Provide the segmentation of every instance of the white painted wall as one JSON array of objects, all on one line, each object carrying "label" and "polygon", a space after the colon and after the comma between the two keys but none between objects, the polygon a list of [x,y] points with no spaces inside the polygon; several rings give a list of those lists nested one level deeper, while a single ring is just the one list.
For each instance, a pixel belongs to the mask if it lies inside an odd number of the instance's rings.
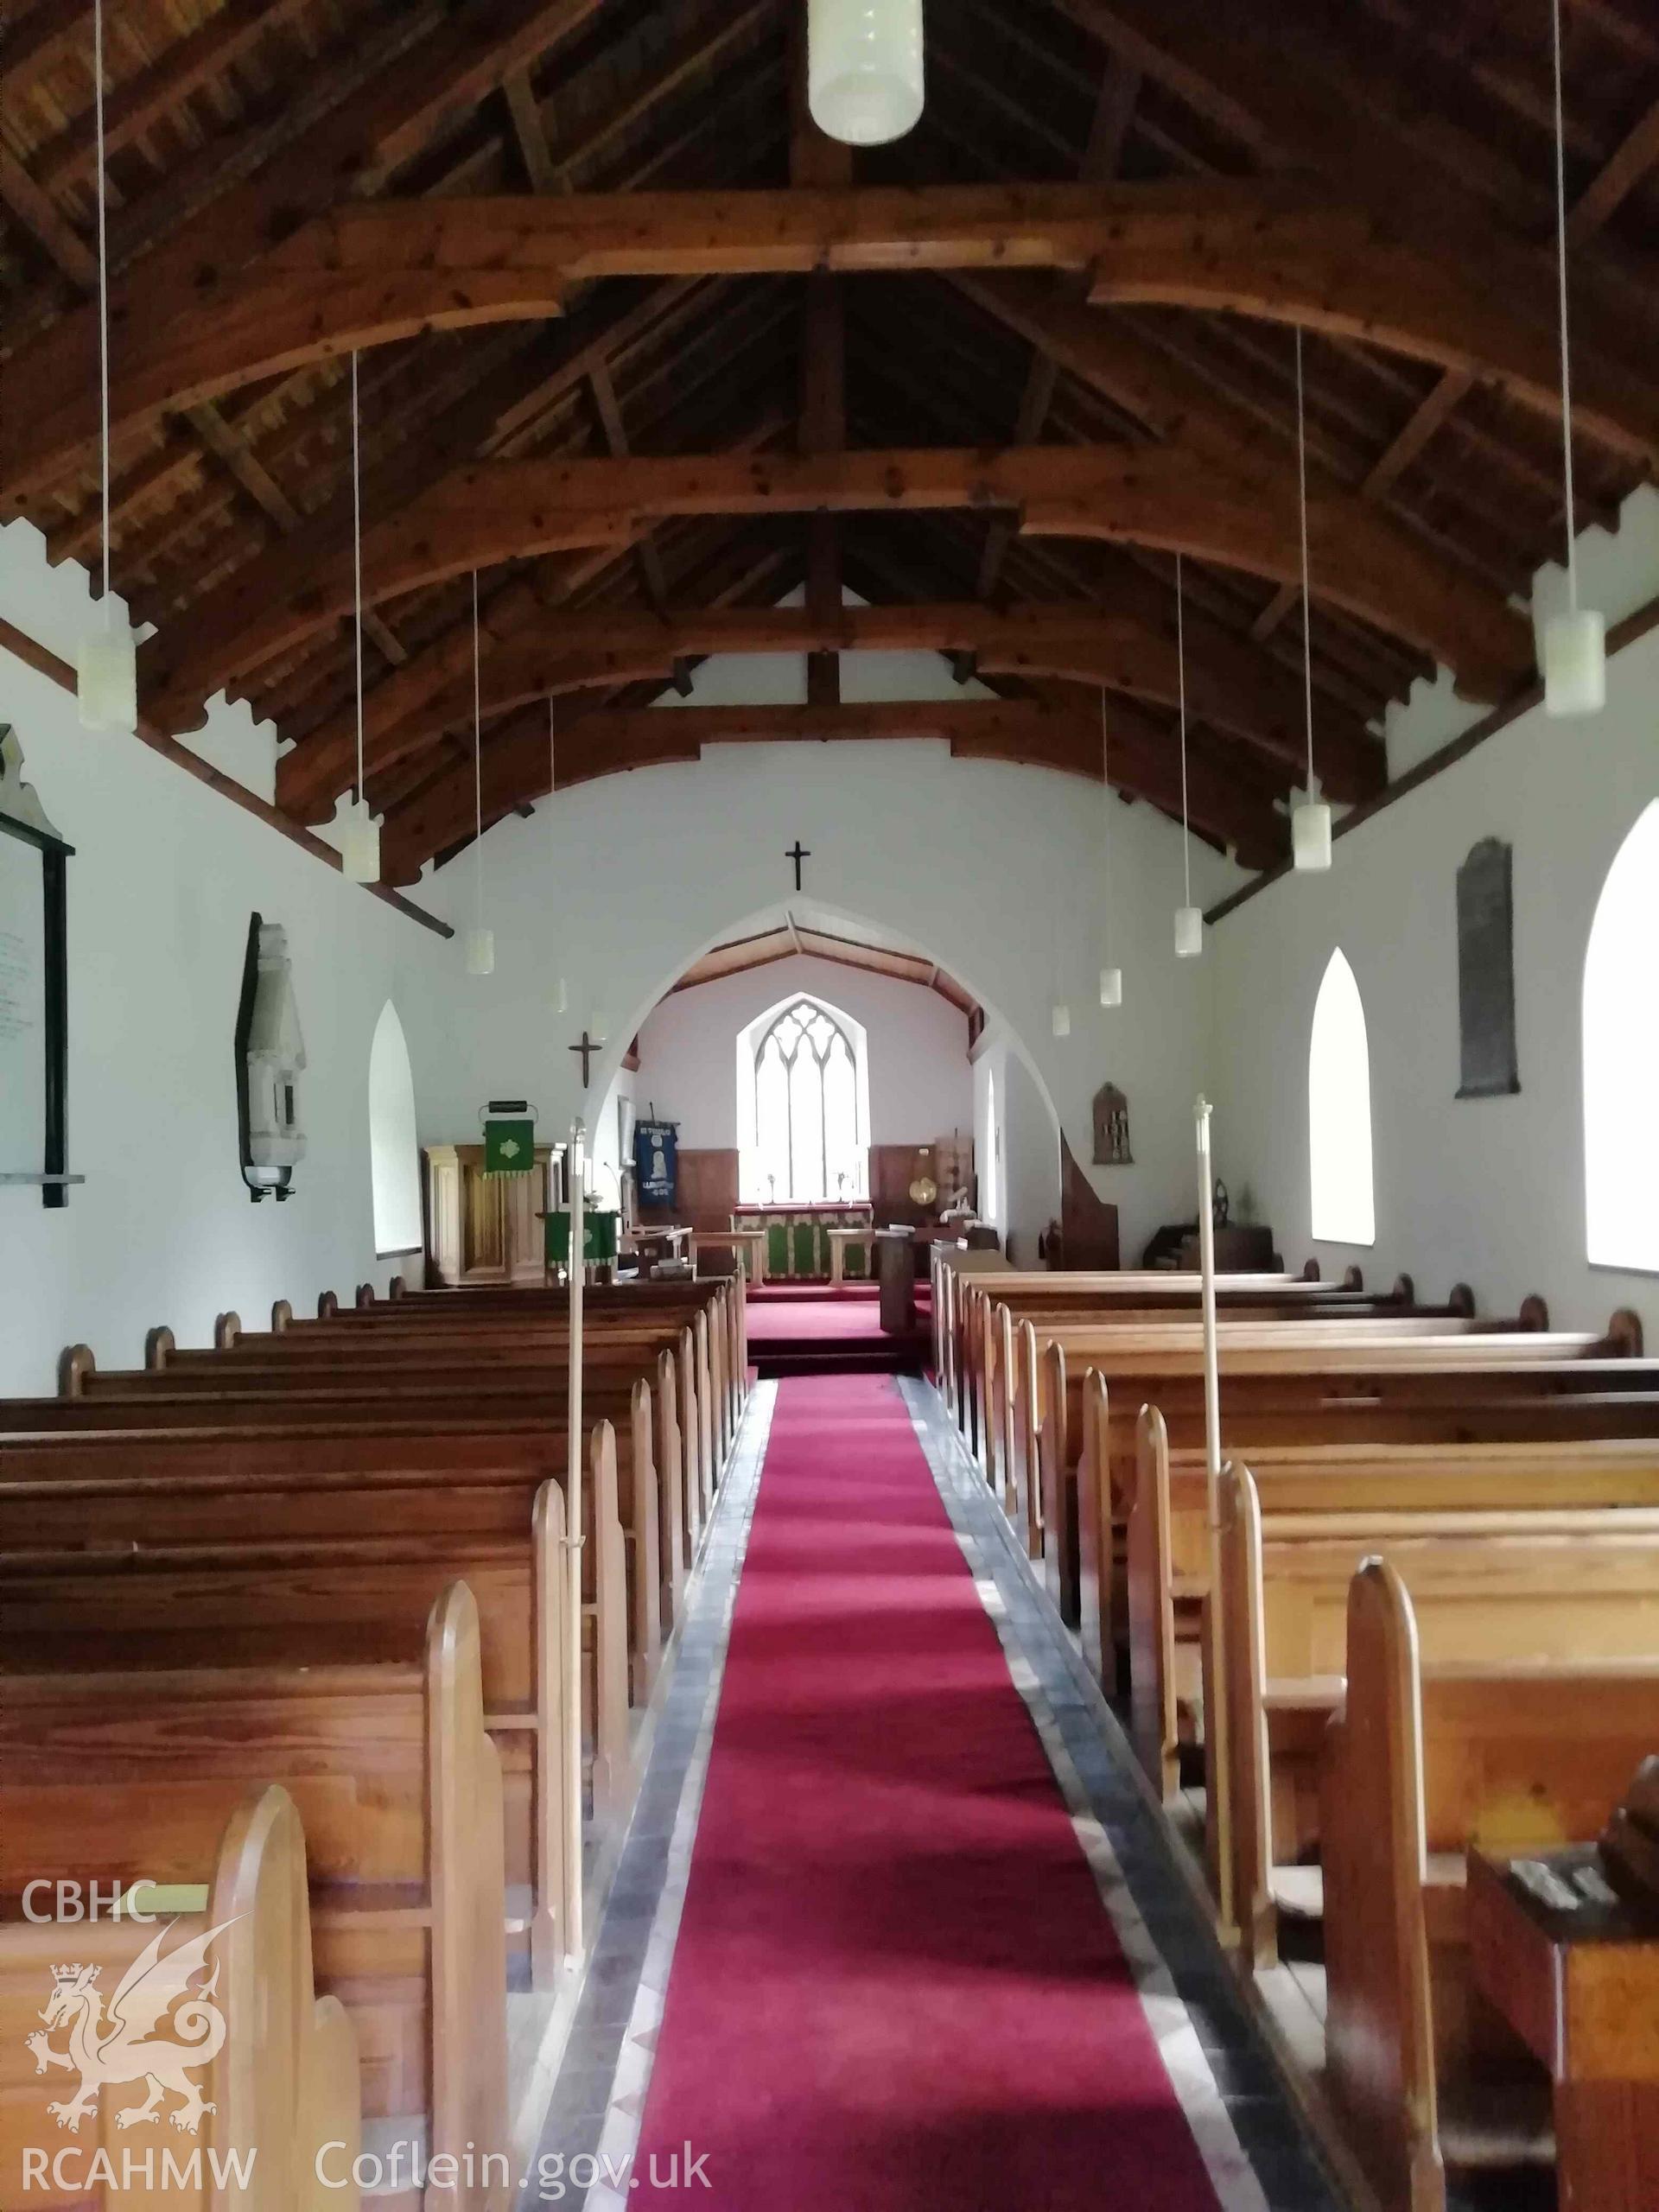
[{"label": "white painted wall", "polygon": [[[1213,932],[1217,1165],[1235,1192],[1247,1182],[1291,1260],[1309,1250],[1307,1045],[1315,995],[1332,948],[1339,943],[1352,965],[1364,1001],[1370,1041],[1377,1234],[1373,1250],[1319,1247],[1326,1274],[1358,1259],[1373,1281],[1410,1269],[1425,1295],[1467,1278],[1488,1310],[1513,1311],[1524,1292],[1539,1289],[1562,1325],[1598,1325],[1622,1303],[1643,1312],[1651,1343],[1659,1341],[1659,1279],[1591,1267],[1586,1260],[1581,1046],[1582,964],[1605,873],[1625,836],[1659,789],[1659,633],[1650,633],[1610,663],[1608,707],[1596,719],[1553,721],[1535,710],[1337,843],[1331,875],[1285,879],[1224,919]],[[1513,843],[1519,1096],[1459,1102],[1455,873],[1472,843],[1491,835]],[[1659,497],[1644,491],[1629,502],[1624,531],[1586,535],[1583,598],[1616,619],[1659,592]],[[1389,731],[1396,764],[1419,758],[1471,716],[1436,689],[1414,699]],[[1656,1103],[1631,1100],[1630,1141],[1653,1143]],[[1651,1024],[1659,1015],[1658,989],[1630,1018]]]},{"label": "white painted wall", "polygon": [[[36,1189],[0,1188],[0,1391],[51,1391],[62,1345],[86,1340],[105,1367],[138,1364],[146,1326],[168,1322],[187,1345],[209,1343],[215,1313],[231,1306],[260,1326],[278,1295],[309,1309],[320,1290],[388,1281],[394,1263],[376,1263],[369,1173],[368,1070],[374,1027],[388,995],[397,1002],[419,1075],[441,1053],[435,1015],[459,954],[137,741],[82,733],[70,695],[0,652],[0,721],[15,725],[45,810],[77,851],[69,865],[70,1167],[88,1178],[61,1211],[44,1209]],[[249,917],[253,909],[286,926],[309,1065],[301,1098],[309,1149],[289,1202],[251,1204],[238,1173],[232,1040]],[[82,570],[48,569],[32,525],[0,528],[0,613],[68,658],[87,606]],[[269,761],[270,731],[221,706],[195,745],[256,785]]]},{"label": "white painted wall", "polygon": [[782,998],[804,994],[830,1003],[865,1027],[869,1066],[870,1142],[925,1142],[971,1125],[972,1097],[966,1018],[939,995],[923,988],[811,957],[798,957],[671,995],[649,1016],[640,1033],[640,1065],[634,1079],[635,1097],[680,1124],[680,1141],[689,1148],[729,1147],[738,1144],[735,1039],[738,1032]]},{"label": "white painted wall", "polygon": [[1061,1187],[1058,1133],[1053,1113],[1017,1049],[1011,1046],[1005,1033],[988,1033],[974,1061],[976,1158],[984,1160],[989,1147],[988,1098],[994,1084],[1000,1149],[995,1204],[988,1217],[1001,1235],[1004,1249],[1019,1266],[1037,1266],[1039,1240],[1059,1212]]}]

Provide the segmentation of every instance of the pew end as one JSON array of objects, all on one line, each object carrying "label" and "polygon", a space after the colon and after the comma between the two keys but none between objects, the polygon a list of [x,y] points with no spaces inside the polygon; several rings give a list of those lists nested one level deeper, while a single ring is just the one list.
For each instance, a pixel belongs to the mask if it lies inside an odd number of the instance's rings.
[{"label": "pew end", "polygon": [[151,1328],[146,1334],[144,1344],[144,1368],[149,1373],[163,1371],[175,1355],[177,1348],[175,1332],[170,1327],[162,1325]]},{"label": "pew end", "polygon": [[60,1355],[58,1365],[58,1395],[62,1400],[78,1399],[84,1396],[86,1379],[97,1371],[95,1357],[91,1347],[82,1343],[67,1347]]}]

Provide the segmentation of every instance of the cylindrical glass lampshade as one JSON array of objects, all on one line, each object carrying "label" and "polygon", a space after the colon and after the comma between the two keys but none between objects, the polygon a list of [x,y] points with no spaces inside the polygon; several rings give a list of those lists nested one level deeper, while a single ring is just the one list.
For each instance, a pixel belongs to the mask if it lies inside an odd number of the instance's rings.
[{"label": "cylindrical glass lampshade", "polygon": [[825,136],[851,145],[874,145],[894,141],[912,129],[922,115],[925,96],[923,0],[809,0],[809,102],[812,118]]},{"label": "cylindrical glass lampshade", "polygon": [[1544,625],[1542,647],[1546,714],[1558,718],[1600,712],[1605,703],[1605,650],[1604,615],[1599,611],[1581,609],[1554,615]]},{"label": "cylindrical glass lampshade", "polygon": [[1204,917],[1201,908],[1186,905],[1175,911],[1174,943],[1177,957],[1186,959],[1196,958],[1202,955],[1204,938]]},{"label": "cylindrical glass lampshade", "polygon": [[111,605],[107,612],[96,612],[79,645],[77,691],[80,726],[89,732],[136,734],[137,723],[136,638],[124,615]]},{"label": "cylindrical glass lampshade", "polygon": [[1116,1007],[1122,1002],[1122,972],[1120,967],[1106,966],[1100,970],[1100,1004],[1103,1008]]},{"label": "cylindrical glass lampshade", "polygon": [[381,831],[364,801],[349,804],[340,821],[341,835],[340,843],[343,874],[348,880],[363,886],[379,882],[381,873]]},{"label": "cylindrical glass lampshade", "polygon": [[569,1010],[569,993],[566,980],[561,976],[556,979],[552,996],[552,1011],[558,1015],[564,1015]]},{"label": "cylindrical glass lampshade", "polygon": [[494,966],[494,942],[493,931],[486,928],[475,928],[467,931],[465,944],[467,972],[469,976],[481,977],[493,974]]},{"label": "cylindrical glass lampshade", "polygon": [[1071,1011],[1068,1003],[1056,1000],[1051,1005],[1051,1018],[1052,1034],[1057,1039],[1069,1038],[1071,1028]]},{"label": "cylindrical glass lampshade", "polygon": [[1332,866],[1332,816],[1329,804],[1312,798],[1299,802],[1292,808],[1293,856],[1294,869],[1299,872],[1325,872]]}]

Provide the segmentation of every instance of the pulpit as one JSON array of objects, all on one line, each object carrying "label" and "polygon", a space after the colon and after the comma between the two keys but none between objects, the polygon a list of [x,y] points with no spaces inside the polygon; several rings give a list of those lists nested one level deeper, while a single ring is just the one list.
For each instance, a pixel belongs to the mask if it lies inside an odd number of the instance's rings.
[{"label": "pulpit", "polygon": [[437,1287],[490,1284],[539,1285],[544,1281],[543,1218],[563,1196],[554,1163],[563,1157],[563,1146],[535,1144],[530,1173],[486,1175],[483,1142],[433,1145],[424,1147],[429,1280]]}]

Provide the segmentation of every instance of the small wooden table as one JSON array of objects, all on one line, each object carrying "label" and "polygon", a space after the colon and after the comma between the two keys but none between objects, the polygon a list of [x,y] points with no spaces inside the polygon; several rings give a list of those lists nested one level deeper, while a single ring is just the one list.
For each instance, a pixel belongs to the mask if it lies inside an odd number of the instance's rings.
[{"label": "small wooden table", "polygon": [[845,1254],[848,1244],[858,1244],[873,1249],[874,1230],[871,1224],[856,1227],[830,1227],[825,1233],[830,1249],[830,1281],[832,1287],[841,1287],[845,1279]]},{"label": "small wooden table", "polygon": [[764,1283],[766,1280],[766,1230],[763,1228],[734,1228],[720,1230],[693,1230],[688,1235],[695,1274],[699,1254],[705,1249],[730,1249],[736,1254],[741,1268],[753,1282]]},{"label": "small wooden table", "polygon": [[[1649,2212],[1659,2202],[1659,1919],[1640,1920],[1622,1904],[1557,1911],[1533,1896],[1514,1876],[1508,1860],[1469,1853],[1467,1917],[1471,1981],[1548,2070],[1554,2088],[1559,2204],[1563,2212]],[[1536,1856],[1564,1875],[1599,1859],[1592,1845]]]}]

